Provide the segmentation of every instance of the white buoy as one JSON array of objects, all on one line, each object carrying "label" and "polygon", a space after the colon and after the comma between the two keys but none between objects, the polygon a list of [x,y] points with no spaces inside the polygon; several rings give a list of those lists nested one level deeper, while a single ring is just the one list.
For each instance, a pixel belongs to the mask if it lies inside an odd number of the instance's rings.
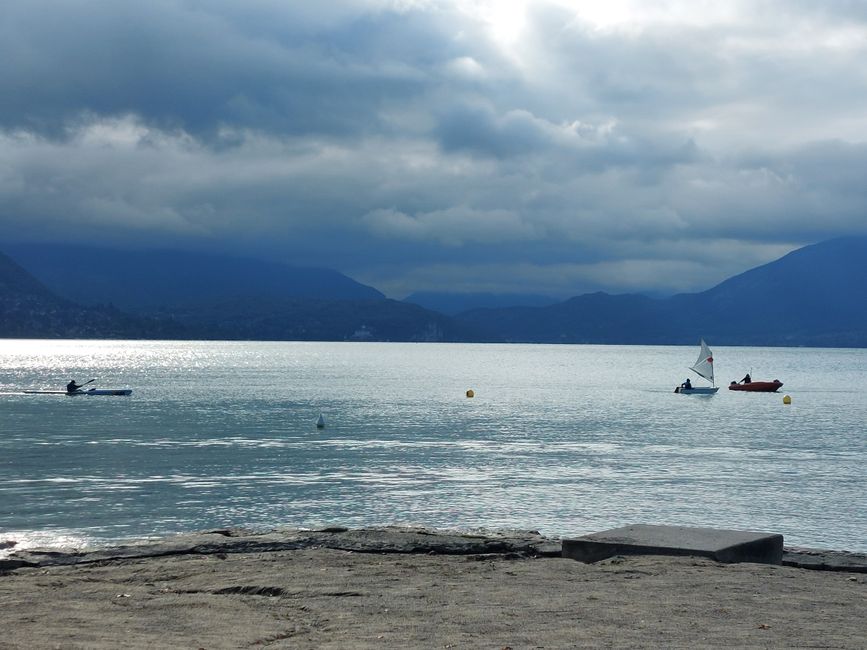
[{"label": "white buoy", "polygon": [[324,415],[320,413],[316,423],[316,427],[322,429],[320,428],[325,428],[325,420]]}]

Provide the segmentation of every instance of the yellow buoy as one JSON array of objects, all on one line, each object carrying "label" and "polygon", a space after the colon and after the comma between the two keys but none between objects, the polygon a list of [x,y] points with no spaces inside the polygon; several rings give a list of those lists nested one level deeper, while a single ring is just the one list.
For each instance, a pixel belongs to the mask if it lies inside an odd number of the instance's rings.
[{"label": "yellow buoy", "polygon": [[470,389],[466,391],[466,397],[469,398],[473,398],[474,396],[474,391],[471,389]]},{"label": "yellow buoy", "polygon": [[783,398],[783,403],[787,405],[790,404],[791,404],[791,398],[789,395],[785,395]]}]

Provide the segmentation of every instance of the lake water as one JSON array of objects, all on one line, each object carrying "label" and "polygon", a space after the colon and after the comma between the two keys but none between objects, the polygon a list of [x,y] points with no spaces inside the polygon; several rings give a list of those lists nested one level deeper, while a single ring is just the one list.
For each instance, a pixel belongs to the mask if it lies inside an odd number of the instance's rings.
[{"label": "lake water", "polygon": [[[86,341],[1,340],[0,345],[0,540],[15,539],[22,545],[92,545],[218,527],[414,525],[465,529],[532,528],[552,536],[572,536],[633,523],[709,526],[783,533],[787,544],[867,551],[867,350],[713,347],[719,393],[711,397],[673,394],[697,355],[699,347],[356,343]],[[21,394],[24,389],[62,389],[71,377],[99,387],[134,389],[129,398]],[[778,394],[751,394],[728,391],[725,385],[749,371],[755,380],[779,378],[786,384]],[[320,412],[327,420],[324,430],[314,426]]]}]

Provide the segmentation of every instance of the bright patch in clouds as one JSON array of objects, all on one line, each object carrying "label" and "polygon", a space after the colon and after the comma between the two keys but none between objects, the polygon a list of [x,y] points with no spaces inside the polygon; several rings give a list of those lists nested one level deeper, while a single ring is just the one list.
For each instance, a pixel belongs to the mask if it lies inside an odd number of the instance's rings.
[{"label": "bright patch in clouds", "polygon": [[0,226],[9,238],[63,240],[73,235],[94,244],[192,246],[337,269],[398,296],[420,289],[452,291],[475,269],[485,269],[484,290],[504,292],[697,291],[796,247],[836,236],[865,233],[867,148],[867,12],[856,2],[660,0],[352,0],[236,3],[175,1],[102,3],[97,21],[86,3],[30,0],[4,5],[0,59]]},{"label": "bright patch in clouds", "polygon": [[485,25],[494,41],[501,45],[512,45],[518,40],[526,24],[528,6],[534,3],[530,0],[465,0],[457,4],[461,9],[474,19],[479,21]]},{"label": "bright patch in clouds", "polygon": [[473,242],[481,242],[487,244],[510,241],[524,241],[537,238],[532,226],[522,222],[519,216],[507,210],[479,210],[460,205],[448,209],[424,213],[411,216],[392,209],[382,209],[373,211],[364,216],[363,221],[372,232],[381,237],[389,239],[433,240],[448,246],[460,246]]}]

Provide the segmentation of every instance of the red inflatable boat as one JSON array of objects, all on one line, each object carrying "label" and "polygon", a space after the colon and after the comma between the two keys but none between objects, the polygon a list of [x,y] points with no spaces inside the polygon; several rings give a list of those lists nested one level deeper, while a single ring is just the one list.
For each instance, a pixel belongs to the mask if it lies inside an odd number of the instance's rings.
[{"label": "red inflatable boat", "polygon": [[729,386],[730,390],[740,391],[763,392],[775,392],[784,384],[777,379],[770,381],[753,381],[749,383],[739,383],[732,381]]}]

